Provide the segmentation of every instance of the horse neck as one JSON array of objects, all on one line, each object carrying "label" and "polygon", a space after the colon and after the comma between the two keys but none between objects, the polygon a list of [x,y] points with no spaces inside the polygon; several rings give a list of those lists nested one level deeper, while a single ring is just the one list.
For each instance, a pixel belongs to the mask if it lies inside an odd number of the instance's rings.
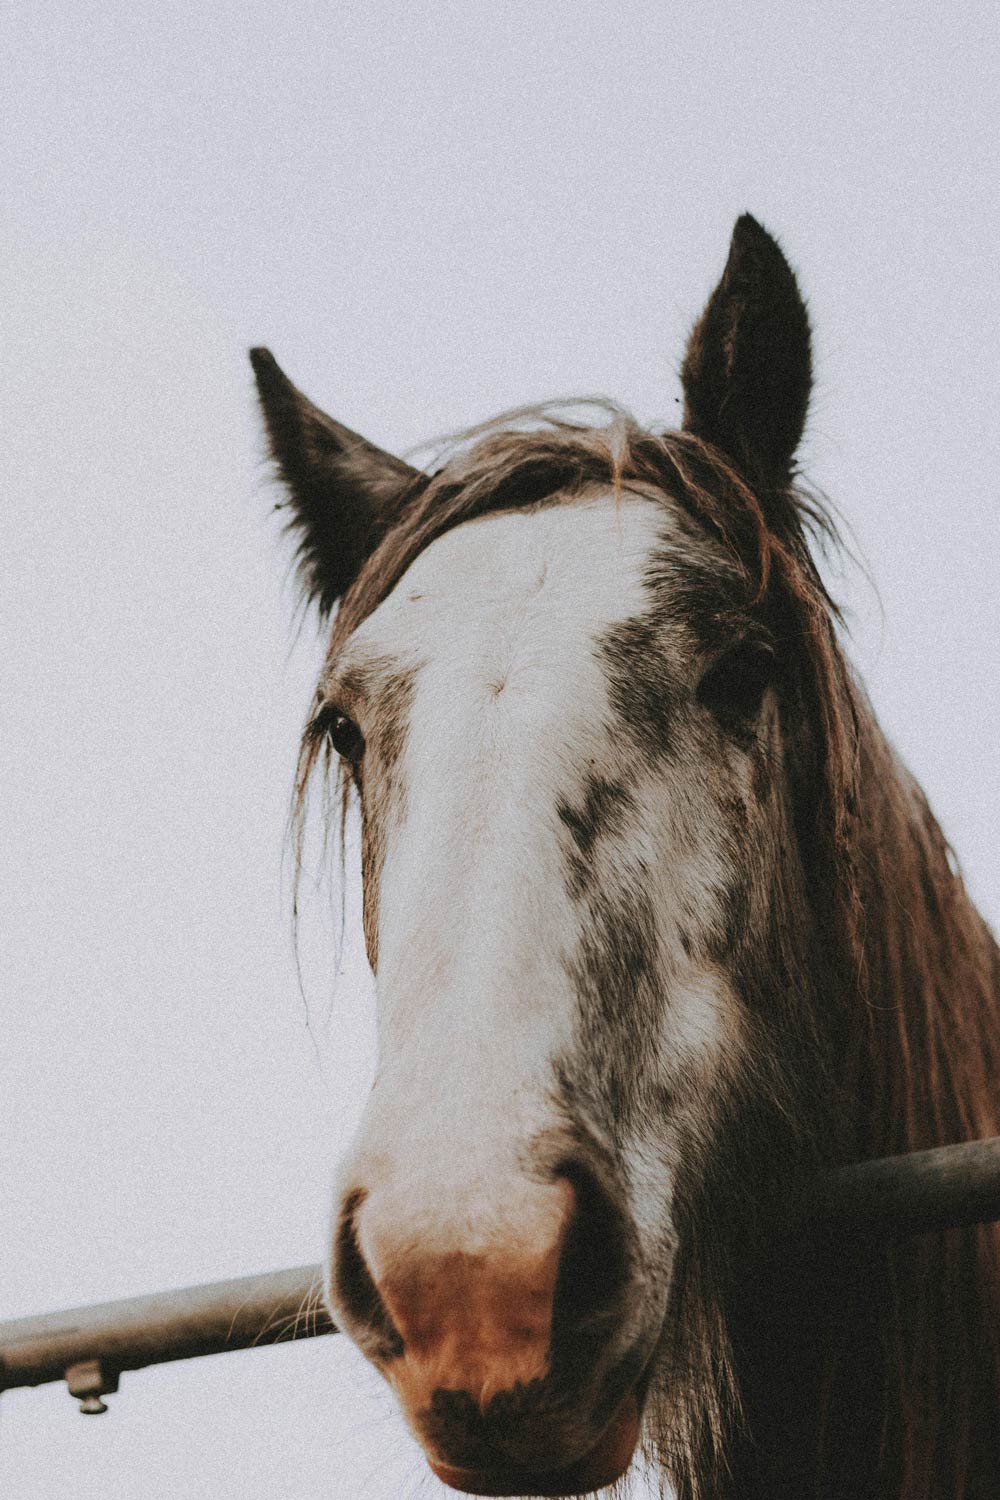
[{"label": "horse neck", "polygon": [[[1000,1458],[1000,1349],[1000,1228],[956,1230],[873,1247],[846,1240],[777,1253],[756,1270],[728,1225],[708,1215],[674,1302],[686,1357],[670,1362],[653,1433],[680,1500],[996,1500]],[[817,1031],[828,1030],[820,1072],[806,1093],[821,1115],[812,1123],[818,1151],[849,1159],[897,1153],[1000,1132],[1000,952],[953,867],[947,844],[919,789],[893,754],[866,705],[858,698],[858,794],[851,841],[839,871],[829,855],[812,871],[817,915],[813,972]],[[824,930],[822,919],[834,878],[854,891]],[[677,1428],[677,1388],[688,1393],[693,1418]]]},{"label": "horse neck", "polygon": [[969,897],[945,839],[918,785],[901,765],[870,714],[862,719],[862,788],[854,864],[858,886],[859,924],[855,941],[861,984],[846,1000],[851,1012],[844,1030],[843,1073],[855,1098],[855,1156],[892,1154],[1000,1133],[1000,949]]},{"label": "horse neck", "polygon": [[[876,1247],[844,1242],[819,1248],[807,1264],[778,1263],[742,1330],[739,1380],[751,1443],[735,1443],[730,1500],[985,1500],[995,1498],[1000,1467],[1000,1346],[1000,1226],[935,1233]],[[860,714],[860,793],[851,862],[856,889],[842,939],[852,958],[838,987],[830,1072],[849,1125],[837,1149],[849,1158],[895,1154],[1000,1132],[1000,951],[965,890],[944,838],[917,784],[900,764],[869,713]]]}]

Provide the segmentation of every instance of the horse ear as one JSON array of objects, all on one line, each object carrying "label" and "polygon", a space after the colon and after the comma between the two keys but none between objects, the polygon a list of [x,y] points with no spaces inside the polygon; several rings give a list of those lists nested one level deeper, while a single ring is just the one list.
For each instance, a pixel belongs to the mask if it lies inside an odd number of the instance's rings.
[{"label": "horse ear", "polygon": [[685,397],[684,428],[721,449],[752,484],[768,489],[783,488],[790,481],[793,458],[803,431],[811,384],[810,332],[807,312],[792,271],[776,242],[750,214],[743,214],[735,224],[726,268],[689,340],[681,375]]},{"label": "horse ear", "polygon": [[250,353],[272,457],[289,492],[293,513],[292,528],[299,533],[298,564],[308,599],[317,604],[324,618],[344,593],[399,514],[403,497],[410,495],[424,476],[401,460],[381,450],[322,412],[290,382],[267,348],[253,348]]}]

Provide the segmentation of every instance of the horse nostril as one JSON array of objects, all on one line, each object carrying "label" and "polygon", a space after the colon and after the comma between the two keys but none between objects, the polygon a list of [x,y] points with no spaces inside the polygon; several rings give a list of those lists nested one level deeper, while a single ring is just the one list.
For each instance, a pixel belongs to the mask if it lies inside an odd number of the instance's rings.
[{"label": "horse nostril", "polygon": [[403,1340],[393,1322],[365,1261],[357,1237],[355,1218],[365,1198],[365,1191],[358,1189],[348,1195],[344,1202],[336,1232],[333,1268],[333,1283],[342,1317],[346,1314],[352,1337],[370,1358],[383,1363],[401,1356],[404,1349]]},{"label": "horse nostril", "polygon": [[629,1279],[630,1261],[626,1218],[607,1189],[588,1166],[578,1161],[568,1161],[560,1165],[559,1174],[570,1182],[575,1194],[575,1210],[563,1246],[556,1289],[554,1321],[560,1327],[578,1328],[589,1320],[612,1313],[620,1301]]}]

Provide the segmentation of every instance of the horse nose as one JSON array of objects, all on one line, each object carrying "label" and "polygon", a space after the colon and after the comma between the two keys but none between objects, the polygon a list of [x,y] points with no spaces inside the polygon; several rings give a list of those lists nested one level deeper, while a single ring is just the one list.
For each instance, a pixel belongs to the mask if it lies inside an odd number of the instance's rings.
[{"label": "horse nose", "polygon": [[621,1218],[592,1174],[579,1164],[566,1164],[550,1182],[508,1181],[502,1196],[503,1212],[485,1206],[477,1217],[466,1201],[453,1218],[444,1209],[425,1217],[422,1237],[398,1192],[355,1192],[345,1200],[335,1255],[333,1285],[339,1313],[357,1342],[385,1371],[411,1417],[430,1406],[435,1392],[462,1392],[481,1413],[494,1396],[546,1378],[559,1354],[556,1343],[574,1344],[573,1334],[586,1324],[600,1324],[622,1288],[626,1267]]},{"label": "horse nose", "polygon": [[376,1357],[410,1413],[427,1407],[435,1390],[466,1391],[481,1409],[498,1391],[544,1377],[548,1367],[554,1297],[562,1249],[575,1206],[575,1190],[566,1178],[547,1184],[509,1183],[500,1214],[492,1205],[463,1203],[453,1220],[447,1213],[419,1214],[401,1191],[372,1191],[354,1206],[352,1234],[343,1223],[334,1268],[336,1298],[349,1314],[349,1330],[369,1353],[374,1339]]}]

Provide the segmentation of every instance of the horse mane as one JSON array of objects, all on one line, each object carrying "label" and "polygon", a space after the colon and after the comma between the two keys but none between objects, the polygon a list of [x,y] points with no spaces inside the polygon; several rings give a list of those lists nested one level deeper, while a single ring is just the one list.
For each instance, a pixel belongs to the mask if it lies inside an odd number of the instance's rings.
[{"label": "horse mane", "polygon": [[[330,648],[334,652],[391,591],[416,556],[445,530],[486,513],[564,501],[597,485],[667,495],[721,543],[735,564],[748,607],[765,612],[790,657],[800,713],[797,831],[816,930],[811,962],[821,975],[803,1029],[822,1038],[810,1087],[826,1097],[815,1119],[795,1122],[809,1140],[802,1159],[831,1163],[899,1153],[1000,1133],[1000,951],[965,890],[957,864],[917,784],[894,755],[840,649],[838,612],[817,570],[810,543],[838,541],[829,508],[797,484],[766,494],[752,491],[720,451],[687,432],[648,432],[617,406],[602,401],[600,427],[559,406],[527,407],[461,436],[436,474],[417,477],[401,501],[399,516],[341,601]],[[700,1225],[707,1249],[691,1259],[675,1310],[683,1325],[687,1389],[661,1419],[651,1404],[651,1454],[664,1464],[682,1500],[987,1500],[1000,1477],[1000,1230],[992,1226],[935,1233],[887,1245],[839,1245],[817,1264],[805,1250],[795,1266],[783,1252],[760,1263],[752,1313],[743,1311],[745,1278],[732,1263],[732,1228],[710,1222]],[[323,751],[315,736],[304,736],[296,780],[294,813],[301,833],[307,786]],[[758,1144],[767,1153],[769,1120],[763,1121]]]}]

